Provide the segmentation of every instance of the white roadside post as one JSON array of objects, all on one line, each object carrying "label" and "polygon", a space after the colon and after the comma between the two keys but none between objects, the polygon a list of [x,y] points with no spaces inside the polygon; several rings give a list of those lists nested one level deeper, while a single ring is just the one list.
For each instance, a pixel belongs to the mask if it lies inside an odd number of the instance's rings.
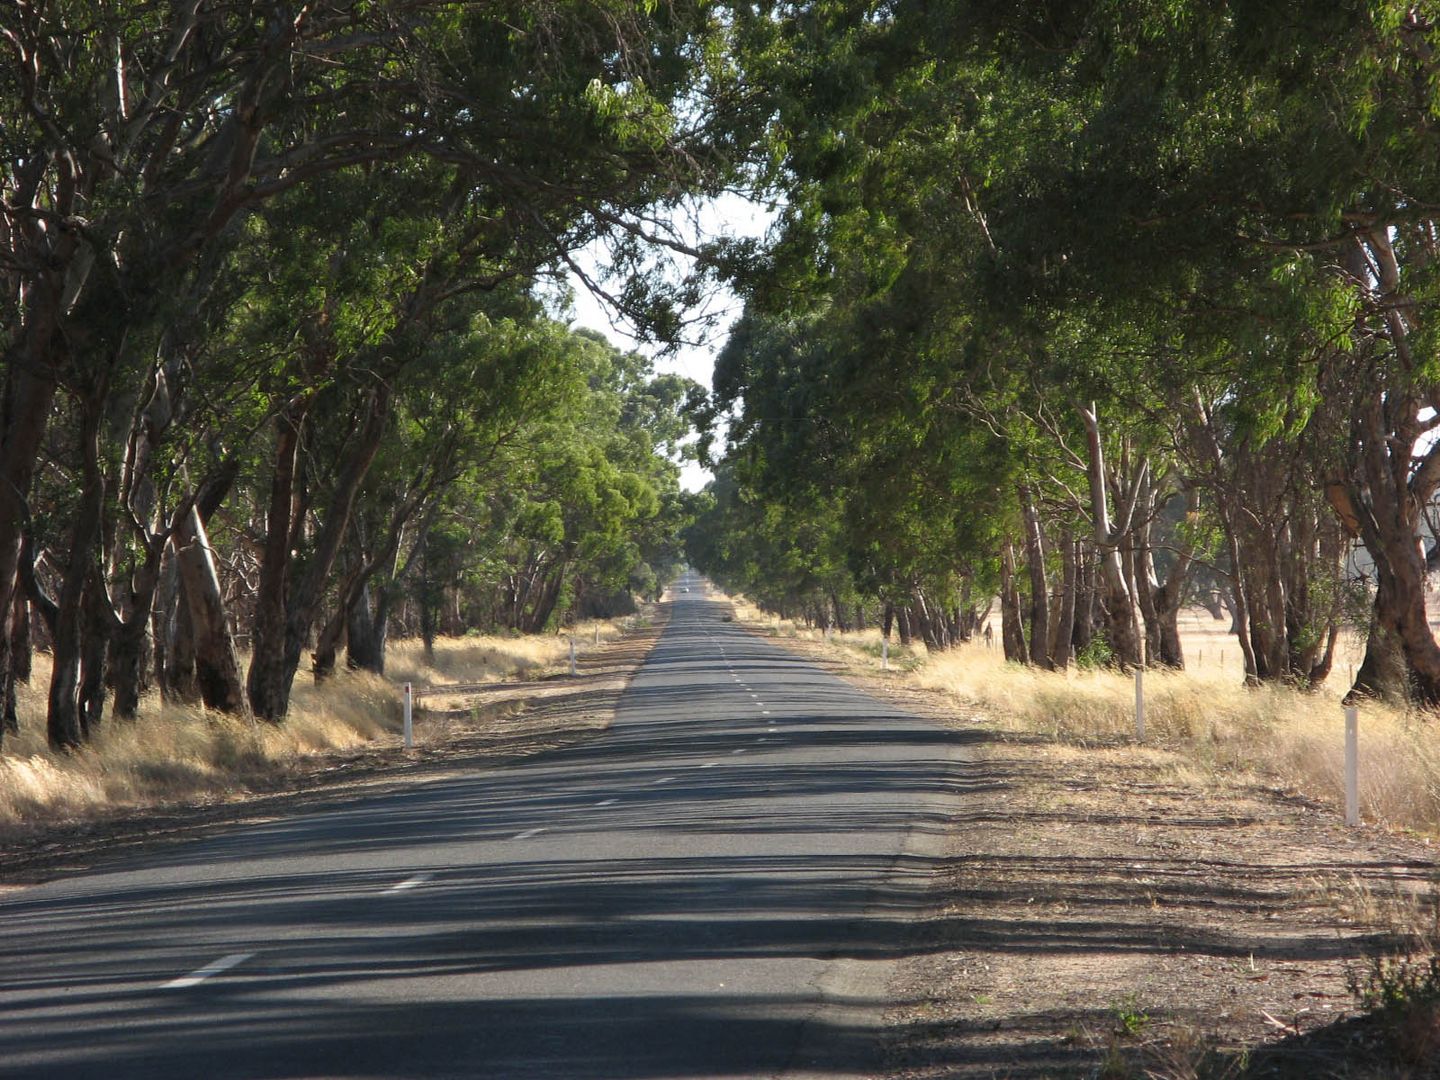
[{"label": "white roadside post", "polygon": [[600,642],[600,628],[598,620],[593,627],[593,641],[594,645],[598,646]]},{"label": "white roadside post", "polygon": [[1145,735],[1145,707],[1143,683],[1143,668],[1137,666],[1135,670],[1135,728],[1137,741],[1144,741]]},{"label": "white roadside post", "polygon": [[569,672],[572,677],[577,674],[576,648],[573,636],[569,640]]},{"label": "white roadside post", "polygon": [[408,750],[413,748],[413,694],[411,682],[406,682],[404,686],[403,717],[403,736],[404,748]]},{"label": "white roadside post", "polygon": [[1358,782],[1358,709],[1354,706],[1349,706],[1344,709],[1345,725],[1345,822],[1347,826],[1358,826],[1360,821]]},{"label": "white roadside post", "polygon": [[882,670],[889,670],[889,655],[888,638],[882,637]]}]

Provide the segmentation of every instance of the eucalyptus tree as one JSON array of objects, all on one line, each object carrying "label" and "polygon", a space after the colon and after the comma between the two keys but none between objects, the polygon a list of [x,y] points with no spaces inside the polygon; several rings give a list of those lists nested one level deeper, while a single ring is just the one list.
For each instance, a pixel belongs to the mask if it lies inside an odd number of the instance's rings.
[{"label": "eucalyptus tree", "polygon": [[567,398],[556,390],[567,378],[571,361],[555,328],[517,287],[464,302],[469,321],[430,340],[421,363],[410,365],[398,377],[396,403],[376,459],[365,478],[350,520],[341,574],[330,601],[332,611],[318,637],[312,659],[317,680],[332,672],[339,643],[345,641],[348,666],[383,673],[388,612],[427,549],[429,534],[454,489],[487,490],[504,483],[513,443],[530,427],[552,414]]},{"label": "eucalyptus tree", "polygon": [[[1404,657],[1420,700],[1433,700],[1438,651],[1426,623],[1418,525],[1440,471],[1425,409],[1436,391],[1428,343],[1434,173],[1433,18],[1415,6],[1380,1],[1290,6],[1188,4],[822,4],[775,28],[763,52],[776,93],[777,180],[788,192],[781,233],[751,298],[801,290],[820,319],[837,319],[866,344],[905,338],[905,350],[879,349],[899,385],[927,379],[965,391],[1027,461],[1030,430],[1079,438],[1077,497],[1057,500],[1087,517],[1111,635],[1128,663],[1138,660],[1135,606],[1150,607],[1162,628],[1180,593],[1135,567],[1147,544],[1129,505],[1154,499],[1160,478],[1219,522],[1248,677],[1312,682],[1328,669],[1336,637],[1344,543],[1315,495],[1324,486],[1377,559],[1376,625]],[[1071,480],[1024,494],[1014,529],[1031,553],[1032,625],[1042,620],[1035,525]],[[846,321],[906,286],[914,319]],[[1348,417],[1317,407],[1328,395],[1349,400]],[[1125,443],[1138,438],[1146,448],[1125,467]],[[1326,437],[1338,421],[1347,438]]]},{"label": "eucalyptus tree", "polygon": [[[606,234],[624,259],[656,236],[647,209],[721,184],[747,140],[749,96],[716,46],[739,22],[701,4],[642,8],[625,3],[479,6],[432,0],[342,0],[302,7],[271,0],[95,5],[74,0],[24,0],[0,13],[0,39],[14,60],[0,72],[6,345],[0,471],[0,609],[11,610],[28,497],[58,391],[76,399],[86,443],[111,397],[144,385],[150,366],[138,359],[176,315],[203,304],[217,260],[248,241],[246,226],[263,207],[341,172],[418,163],[442,172],[409,193],[436,213],[464,206],[470,215],[454,225],[445,277],[454,288],[536,268]],[[88,561],[99,531],[88,512],[78,518],[68,557],[77,567]],[[59,598],[62,636],[73,642],[84,590],[69,582]],[[261,714],[282,712],[277,679],[265,676]],[[663,313],[642,283],[626,292],[636,309]],[[62,715],[51,739],[68,747],[84,736]],[[0,687],[11,697],[11,666],[0,646]],[[74,714],[67,673],[58,709]]]}]

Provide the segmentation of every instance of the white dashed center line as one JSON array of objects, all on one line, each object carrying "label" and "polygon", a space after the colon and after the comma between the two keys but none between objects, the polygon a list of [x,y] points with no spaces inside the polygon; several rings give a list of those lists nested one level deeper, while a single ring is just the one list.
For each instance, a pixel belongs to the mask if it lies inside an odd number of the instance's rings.
[{"label": "white dashed center line", "polygon": [[672,782],[678,778],[675,776],[662,777],[651,782],[653,786]]},{"label": "white dashed center line", "polygon": [[596,803],[594,807],[604,807],[612,805],[617,802],[617,798],[610,798]]},{"label": "white dashed center line", "polygon": [[385,894],[401,893],[415,888],[427,882],[433,878],[433,873],[427,872],[421,872],[384,890]]},{"label": "white dashed center line", "polygon": [[537,827],[520,832],[513,837],[514,840],[523,840],[531,838],[547,831],[546,827]]},{"label": "white dashed center line", "polygon": [[164,984],[162,988],[169,990],[184,989],[196,986],[213,976],[224,972],[240,964],[256,954],[252,952],[228,954],[185,976],[173,980]]}]

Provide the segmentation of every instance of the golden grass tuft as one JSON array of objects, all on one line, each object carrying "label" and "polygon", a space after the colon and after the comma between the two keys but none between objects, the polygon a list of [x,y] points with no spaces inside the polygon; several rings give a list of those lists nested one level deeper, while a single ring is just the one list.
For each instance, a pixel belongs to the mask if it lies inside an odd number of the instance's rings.
[{"label": "golden grass tuft", "polygon": [[[569,638],[566,634],[527,635],[501,635],[435,638],[433,657],[427,661],[420,639],[404,639],[391,642],[387,648],[386,675],[396,683],[411,682],[418,686],[442,686],[463,683],[489,682],[536,675],[568,664]],[[581,651],[594,646],[597,633],[600,644],[611,641],[624,634],[625,620],[580,623],[574,630],[575,643]]]},{"label": "golden grass tuft", "polygon": [[[1220,671],[1196,673],[1150,670],[1144,676],[1147,739],[1180,753],[1184,765],[1215,775],[1242,769],[1257,773],[1285,788],[1332,802],[1343,798],[1343,714],[1338,696],[1324,690],[1308,693],[1282,687],[1245,688],[1239,680]],[[1134,677],[1106,670],[1050,673],[1003,662],[998,649],[971,644],[928,658],[910,677],[915,683],[990,714],[1006,726],[1077,744],[1112,744],[1135,737]],[[1366,820],[1425,831],[1440,830],[1440,746],[1434,736],[1437,720],[1370,703],[1360,708],[1361,804]]]},{"label": "golden grass tuft", "polygon": [[[93,741],[76,754],[54,754],[46,746],[44,726],[49,675],[46,656],[36,655],[36,669],[29,684],[18,687],[19,735],[6,734],[0,759],[0,824],[94,818],[114,809],[177,802],[218,800],[277,785],[298,759],[315,754],[351,750],[397,733],[401,723],[399,683],[410,681],[423,686],[500,681],[557,669],[568,660],[568,639],[549,635],[525,637],[474,637],[437,639],[432,664],[426,664],[420,642],[403,640],[390,643],[386,679],[367,673],[342,671],[318,686],[305,670],[297,675],[286,720],[276,725],[208,712],[200,707],[162,703],[157,693],[146,696],[137,720],[120,724],[107,715]],[[616,622],[598,626],[602,643],[624,632]],[[586,623],[577,634],[577,644],[593,646],[595,627]]]}]

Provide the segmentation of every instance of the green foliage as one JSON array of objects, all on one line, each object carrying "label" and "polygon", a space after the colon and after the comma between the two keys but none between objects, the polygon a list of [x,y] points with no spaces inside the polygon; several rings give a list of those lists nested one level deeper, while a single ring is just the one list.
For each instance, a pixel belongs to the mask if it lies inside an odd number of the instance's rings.
[{"label": "green foliage", "polygon": [[1375,958],[1364,975],[1351,974],[1350,989],[1361,1008],[1379,1018],[1388,1035],[1387,1048],[1394,1057],[1408,1065],[1433,1063],[1440,1052],[1440,956],[1432,953],[1428,955]]},{"label": "green foliage", "polygon": [[1098,636],[1091,639],[1084,647],[1077,651],[1075,658],[1076,665],[1082,670],[1095,670],[1112,667],[1116,664],[1115,652],[1108,640],[1103,637]]},{"label": "green foliage", "polygon": [[1351,974],[1350,989],[1362,1009],[1374,1012],[1403,1012],[1415,1008],[1440,1008],[1440,955],[1374,958],[1364,975]]},{"label": "green foliage", "polygon": [[1134,1039],[1142,1034],[1151,1022],[1151,1018],[1141,1006],[1137,995],[1130,994],[1111,1005],[1111,1011],[1117,1024],[1117,1033]]}]

